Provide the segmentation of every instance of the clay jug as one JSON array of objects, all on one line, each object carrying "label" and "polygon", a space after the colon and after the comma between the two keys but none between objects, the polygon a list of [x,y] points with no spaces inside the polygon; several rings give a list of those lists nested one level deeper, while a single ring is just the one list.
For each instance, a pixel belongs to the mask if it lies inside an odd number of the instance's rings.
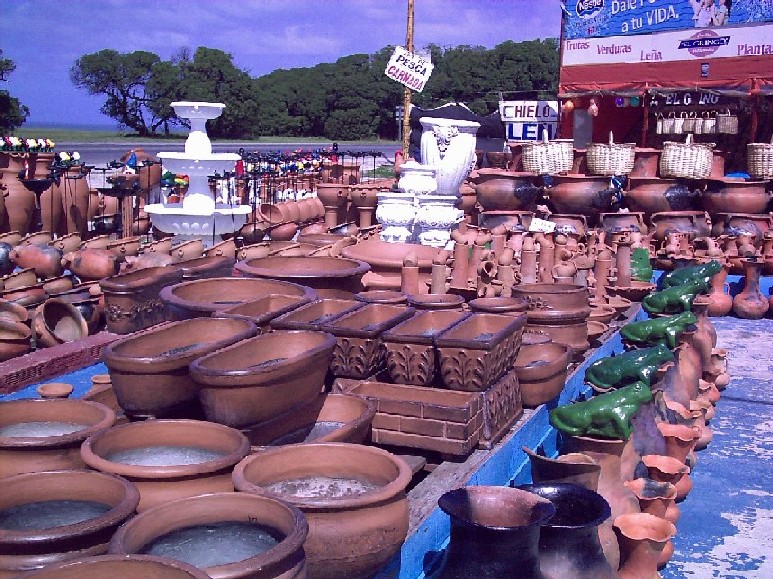
[{"label": "clay jug", "polygon": [[11,252],[10,257],[20,268],[33,268],[39,279],[44,279],[61,276],[63,272],[62,259],[62,252],[58,249],[54,247],[34,244],[28,245],[18,245]]},{"label": "clay jug", "polygon": [[699,381],[703,373],[703,364],[699,353],[694,343],[694,337],[697,331],[695,328],[691,329],[688,327],[678,336],[678,346],[674,352],[676,359],[676,364],[680,375],[683,381],[691,400],[697,399],[699,391]]},{"label": "clay jug", "polygon": [[745,284],[742,292],[737,295],[733,298],[733,313],[737,316],[744,319],[761,319],[767,311],[769,306],[768,299],[760,292],[759,285],[762,263],[757,257],[752,257],[741,260],[744,270]]},{"label": "clay jug", "polygon": [[444,578],[471,577],[505,578],[514,577],[542,579],[546,576],[540,571],[539,548],[540,526],[549,520],[556,512],[555,506],[548,500],[526,491],[507,487],[471,486],[450,491],[443,494],[438,501],[440,508],[451,517],[451,531],[446,564],[440,576]]},{"label": "clay jug", "polygon": [[529,458],[531,463],[532,479],[535,483],[572,483],[593,491],[597,490],[601,467],[591,457],[581,453],[570,453],[562,455],[554,459],[539,454],[524,446],[522,448]]},{"label": "clay jug", "polygon": [[675,535],[676,529],[673,524],[656,516],[645,513],[633,513],[620,516],[614,520],[614,524],[621,550],[621,559],[622,563],[618,573],[621,579],[654,579],[660,577],[657,571],[659,557],[665,546],[667,541]]},{"label": "clay jug", "polygon": [[73,273],[82,279],[95,280],[114,275],[118,273],[120,264],[124,261],[124,257],[119,255],[112,251],[105,249],[83,249],[78,251],[67,254],[63,257],[63,264]]}]

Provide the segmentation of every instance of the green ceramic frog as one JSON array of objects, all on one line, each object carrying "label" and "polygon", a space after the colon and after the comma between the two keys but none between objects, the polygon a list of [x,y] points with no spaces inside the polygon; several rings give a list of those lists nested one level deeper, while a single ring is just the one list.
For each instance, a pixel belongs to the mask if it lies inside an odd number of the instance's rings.
[{"label": "green ceramic frog", "polygon": [[651,293],[644,297],[642,301],[643,308],[650,314],[671,312],[676,313],[683,311],[691,311],[692,303],[697,294],[708,292],[708,284],[704,278],[696,278],[685,282],[680,285],[668,287],[660,291]]},{"label": "green ceramic frog", "polygon": [[664,343],[653,347],[629,351],[610,357],[603,358],[591,364],[587,369],[585,375],[585,381],[598,388],[603,389],[618,388],[634,381],[640,381],[650,386],[653,375],[663,363],[674,360],[674,355]]},{"label": "green ceramic frog", "polygon": [[632,429],[631,418],[635,415],[642,404],[652,401],[653,397],[650,388],[642,382],[636,382],[628,386],[603,394],[598,395],[587,401],[557,407],[550,412],[550,423],[561,432],[575,436],[592,435],[615,439],[625,440],[630,436]]},{"label": "green ceramic frog", "polygon": [[688,311],[670,316],[628,323],[619,330],[623,340],[636,345],[653,345],[664,342],[670,349],[676,348],[678,335],[688,326],[697,322],[696,315]]},{"label": "green ceramic frog", "polygon": [[676,269],[664,275],[661,281],[661,287],[665,288],[682,285],[685,282],[697,279],[702,279],[708,285],[712,277],[721,270],[721,264],[716,260],[712,260],[708,262],[682,268]]},{"label": "green ceramic frog", "polygon": [[648,282],[652,279],[653,273],[653,268],[650,261],[649,251],[645,248],[634,248],[631,253],[631,270],[632,278],[639,281]]}]

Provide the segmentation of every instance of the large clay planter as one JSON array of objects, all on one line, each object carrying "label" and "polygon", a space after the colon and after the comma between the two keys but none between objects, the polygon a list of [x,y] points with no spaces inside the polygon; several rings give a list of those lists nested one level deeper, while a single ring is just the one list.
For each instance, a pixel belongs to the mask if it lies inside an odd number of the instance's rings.
[{"label": "large clay planter", "polygon": [[383,289],[388,290],[401,290],[401,274],[404,259],[413,253],[418,259],[419,275],[419,288],[421,293],[429,292],[427,283],[431,277],[432,264],[440,249],[435,247],[403,243],[391,243],[373,239],[343,248],[342,257],[363,261],[371,265],[371,270],[363,276],[362,282],[367,290]]},{"label": "large clay planter", "polygon": [[278,317],[310,302],[311,298],[307,296],[292,296],[275,294],[266,296],[250,301],[213,313],[213,316],[249,319],[260,329],[261,333],[269,330],[271,321]]},{"label": "large clay planter", "polygon": [[[23,321],[4,317],[2,312],[0,312],[0,362],[28,353],[31,349],[31,333],[30,329]],[[19,304],[8,302],[3,302],[5,307],[16,307],[24,309],[26,315],[26,308]]]},{"label": "large clay planter", "polygon": [[229,544],[218,537],[216,529],[208,534],[208,545],[215,544],[214,548],[195,543],[181,556],[201,566],[201,570],[214,579],[248,578],[253,579],[302,579],[306,577],[306,563],[303,546],[308,532],[308,525],[300,511],[288,503],[268,497],[261,497],[240,493],[222,493],[217,493],[178,499],[141,513],[120,529],[111,540],[109,549],[112,554],[126,554],[142,552],[156,540],[175,531],[193,527],[214,526],[230,523],[245,523],[258,526],[262,530],[270,532],[279,542],[267,550],[239,561],[228,561]]},{"label": "large clay planter", "polygon": [[[233,477],[236,488],[240,491],[287,500],[303,512],[309,522],[309,533],[304,546],[311,578],[359,578],[370,577],[384,566],[399,550],[406,537],[408,529],[408,502],[405,490],[411,479],[411,468],[400,458],[379,448],[343,443],[313,443],[285,446],[261,451],[248,457],[235,467]],[[303,496],[301,480],[325,477],[351,482],[356,490]],[[301,492],[293,493],[293,487]]]},{"label": "large clay planter", "polygon": [[654,177],[638,177],[631,175],[628,181],[627,188],[624,192],[625,205],[632,211],[642,212],[649,216],[655,213],[674,211],[692,210],[697,209],[698,192],[690,188],[688,181],[673,179],[662,179]]},{"label": "large clay planter", "polygon": [[[119,475],[133,482],[140,491],[139,511],[179,498],[214,492],[232,492],[231,473],[234,465],[249,453],[249,441],[239,431],[220,424],[195,420],[149,420],[143,422],[127,423],[97,432],[86,439],[81,446],[81,458],[89,467],[102,472]],[[144,456],[134,464],[114,460],[116,453],[143,452]],[[190,453],[201,452],[199,456],[178,458],[179,453],[166,457],[162,456],[163,449],[172,447],[176,451],[183,447]]]},{"label": "large clay planter", "polygon": [[541,190],[537,183],[537,178],[531,173],[517,173],[503,169],[485,168],[474,173],[470,178],[477,195],[477,201],[483,211],[496,210],[504,211],[519,210],[534,211],[536,207],[536,201]]},{"label": "large clay planter", "polygon": [[129,415],[147,415],[159,417],[181,410],[195,413],[198,408],[198,386],[189,375],[188,366],[195,359],[247,338],[255,336],[259,329],[249,320],[230,318],[195,318],[161,325],[139,334],[135,334],[107,345],[103,351],[102,358],[108,368],[115,394],[121,407]]},{"label": "large clay planter", "polygon": [[558,396],[565,386],[568,367],[572,357],[572,347],[566,344],[554,342],[527,344],[525,338],[516,356],[514,368],[521,388],[521,396],[524,407],[533,408],[549,402]]},{"label": "large clay planter", "polygon": [[[114,424],[116,417],[112,410],[99,403],[75,399],[51,400],[25,399],[0,403],[0,471],[0,478],[22,473],[67,469],[77,469],[85,467],[80,455],[80,445],[88,437],[97,432],[110,427]],[[22,436],[14,435],[22,428]],[[38,428],[39,423],[50,423],[45,425]]]},{"label": "large clay planter", "polygon": [[700,237],[705,237],[711,234],[711,223],[707,214],[700,211],[670,211],[652,214],[651,219],[654,228],[651,232],[655,240],[662,242],[665,240],[668,232],[687,233],[690,240]]},{"label": "large clay planter", "polygon": [[771,193],[766,190],[766,181],[748,181],[744,179],[722,178],[708,181],[707,188],[701,192],[701,201],[703,209],[713,217],[720,213],[732,213],[761,214],[765,213],[770,201]]},{"label": "large clay planter", "polygon": [[[0,577],[11,577],[21,572],[76,558],[106,553],[109,539],[119,526],[133,515],[139,501],[139,493],[134,485],[120,477],[82,470],[61,470],[57,471],[21,474],[2,480],[3,492],[0,496],[0,511],[5,512],[10,509],[29,511],[21,526],[3,527],[0,531]],[[54,501],[61,507],[65,506],[58,501],[78,501],[70,504],[70,511],[64,508],[57,524],[52,525],[32,504]],[[77,508],[87,506],[82,502],[97,503],[99,508]]]},{"label": "large clay planter", "polygon": [[272,419],[242,430],[253,446],[279,446],[304,442],[343,442],[364,444],[370,432],[370,426],[376,412],[374,404],[363,397],[345,394],[332,394],[322,393],[312,402],[290,410]]},{"label": "large clay planter", "polygon": [[170,267],[153,267],[134,271],[109,277],[100,281],[100,286],[104,294],[107,329],[113,333],[126,334],[147,328],[168,319],[168,312],[165,302],[159,298],[159,293],[167,287],[178,283],[182,279],[183,270]]},{"label": "large clay planter", "polygon": [[594,220],[600,212],[607,211],[611,206],[614,193],[610,186],[610,181],[608,177],[566,174],[551,176],[552,184],[545,192],[558,213],[578,214],[583,215]]},{"label": "large clay planter", "polygon": [[208,579],[209,575],[198,569],[187,564],[169,559],[144,555],[108,555],[91,556],[58,563],[47,564],[44,568],[26,573],[20,577],[27,579],[100,579],[106,577],[143,577],[155,579]]},{"label": "large clay planter", "polygon": [[445,566],[440,576],[449,579],[465,577],[520,577],[538,579],[545,577],[540,570],[539,549],[540,526],[551,518],[556,512],[555,506],[548,500],[530,492],[514,488],[490,486],[468,486],[443,493],[438,502],[439,506],[451,519],[450,542]]},{"label": "large clay planter", "polygon": [[49,298],[35,310],[32,326],[36,336],[36,344],[40,346],[49,347],[86,338],[89,334],[89,327],[81,312],[73,303],[57,298]]},{"label": "large clay planter", "polygon": [[89,200],[89,186],[87,176],[90,170],[85,167],[73,167],[62,174],[59,185],[54,186],[59,189],[62,202],[62,208],[66,221],[68,233],[79,233],[84,239],[87,235],[87,219]]},{"label": "large clay planter", "polygon": [[35,211],[35,194],[24,186],[18,178],[19,169],[13,168],[0,168],[0,195],[4,200],[4,210],[0,216],[0,228],[7,223],[7,231],[16,231],[25,236],[34,225],[33,218]]},{"label": "large clay planter", "polygon": [[296,284],[279,280],[240,278],[212,278],[189,281],[166,287],[160,292],[160,298],[169,308],[171,319],[181,320],[196,317],[210,316],[213,312],[225,309],[272,294],[315,298],[316,294],[312,289]]},{"label": "large clay planter", "polygon": [[614,525],[617,534],[621,552],[621,566],[618,572],[621,579],[653,579],[660,576],[657,572],[658,559],[668,540],[676,534],[676,529],[673,524],[666,520],[646,513],[632,513],[615,518]]},{"label": "large clay planter", "polygon": [[311,256],[313,257],[269,257],[246,260],[237,262],[234,268],[246,277],[253,277],[282,280],[296,283],[313,288],[320,297],[327,298],[349,299],[363,289],[361,281],[364,274],[370,270],[370,266],[364,261],[345,258]]},{"label": "large clay planter", "polygon": [[335,336],[321,332],[296,331],[275,331],[240,342],[193,361],[190,366],[191,377],[200,384],[199,398],[207,420],[238,427],[255,424],[273,417],[298,405],[310,402],[322,391],[327,370],[336,343]]},{"label": "large clay planter", "polygon": [[359,220],[358,221],[359,227],[363,229],[371,226],[373,221],[373,217],[378,200],[377,195],[381,187],[380,185],[372,183],[351,185],[349,189],[349,197],[353,206],[357,207]]}]

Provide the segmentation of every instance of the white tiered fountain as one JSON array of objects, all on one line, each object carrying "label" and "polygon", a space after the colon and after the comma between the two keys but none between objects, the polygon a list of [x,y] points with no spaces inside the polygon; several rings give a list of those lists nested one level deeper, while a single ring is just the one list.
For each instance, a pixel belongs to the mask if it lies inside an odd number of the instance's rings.
[{"label": "white tiered fountain", "polygon": [[239,155],[232,153],[212,153],[212,146],[206,131],[206,121],[220,116],[225,105],[220,103],[190,102],[174,102],[170,104],[179,118],[189,119],[191,130],[185,144],[185,153],[162,152],[157,155],[162,161],[164,170],[177,174],[187,174],[189,178],[188,190],[181,203],[159,203],[146,205],[144,209],[150,217],[153,226],[164,232],[174,234],[176,240],[183,241],[201,239],[206,248],[221,240],[220,235],[236,232],[244,225],[252,206],[226,202],[217,203],[208,183],[208,175],[233,170]]}]

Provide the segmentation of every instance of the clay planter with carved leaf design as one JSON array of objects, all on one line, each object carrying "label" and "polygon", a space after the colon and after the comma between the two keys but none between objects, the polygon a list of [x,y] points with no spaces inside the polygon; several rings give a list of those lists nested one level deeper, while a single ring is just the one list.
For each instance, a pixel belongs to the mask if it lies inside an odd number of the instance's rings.
[{"label": "clay planter with carved leaf design", "polygon": [[442,380],[446,387],[453,390],[476,391],[484,391],[514,366],[517,354],[521,344],[523,330],[526,324],[526,316],[522,314],[518,316],[482,313],[475,313],[435,337],[435,342],[439,355],[440,372]]},{"label": "clay planter with carved leaf design", "polygon": [[0,402],[0,479],[20,473],[67,469],[77,469],[85,467],[80,455],[80,444],[89,436],[114,424],[116,417],[114,412],[103,404],[77,399],[27,399]]},{"label": "clay planter with carved leaf design", "polygon": [[80,450],[82,460],[91,468],[101,472],[119,475],[133,482],[140,492],[139,512],[178,498],[208,493],[233,491],[231,476],[234,465],[249,453],[250,445],[246,437],[237,430],[220,424],[197,420],[148,420],[120,425],[91,434],[83,443]]},{"label": "clay planter with carved leaf design", "polygon": [[190,366],[191,377],[200,385],[199,399],[208,420],[238,427],[253,425],[271,418],[298,405],[311,402],[323,389],[325,376],[336,344],[336,338],[326,332],[301,331],[275,331],[248,339],[194,360]]},{"label": "clay planter with carved leaf design", "polygon": [[[246,458],[235,467],[233,477],[236,488],[243,492],[286,500],[301,509],[309,523],[309,533],[304,546],[311,577],[322,579],[361,578],[374,576],[399,550],[408,532],[408,502],[405,490],[411,479],[411,469],[404,460],[384,450],[364,445],[341,443],[312,443],[289,445],[260,451]],[[309,492],[311,481],[322,481],[317,492]]]},{"label": "clay planter with carved leaf design", "polygon": [[430,386],[436,378],[438,359],[433,339],[434,336],[467,318],[470,314],[466,312],[451,310],[430,310],[420,312],[382,334],[382,341],[386,349],[386,366],[392,383]]},{"label": "clay planter with carved leaf design", "polygon": [[126,334],[144,329],[169,319],[166,303],[158,297],[162,289],[180,282],[183,275],[183,270],[169,267],[151,267],[109,277],[99,281],[104,295],[107,330],[119,334]]},{"label": "clay planter with carved leaf design", "polygon": [[3,479],[3,491],[0,495],[0,511],[3,515],[3,523],[0,527],[0,578],[12,577],[22,572],[77,558],[104,554],[107,550],[109,540],[118,527],[133,515],[139,501],[139,492],[131,482],[116,476],[85,470],[58,470],[49,472],[24,473]]},{"label": "clay planter with carved leaf design", "polygon": [[257,326],[248,319],[213,318],[198,318],[159,325],[145,332],[131,335],[107,345],[101,356],[108,368],[115,394],[121,407],[127,415],[160,417],[180,411],[192,416],[200,414],[198,407],[198,386],[190,376],[188,367],[193,360],[242,340],[255,336],[258,332]]}]

